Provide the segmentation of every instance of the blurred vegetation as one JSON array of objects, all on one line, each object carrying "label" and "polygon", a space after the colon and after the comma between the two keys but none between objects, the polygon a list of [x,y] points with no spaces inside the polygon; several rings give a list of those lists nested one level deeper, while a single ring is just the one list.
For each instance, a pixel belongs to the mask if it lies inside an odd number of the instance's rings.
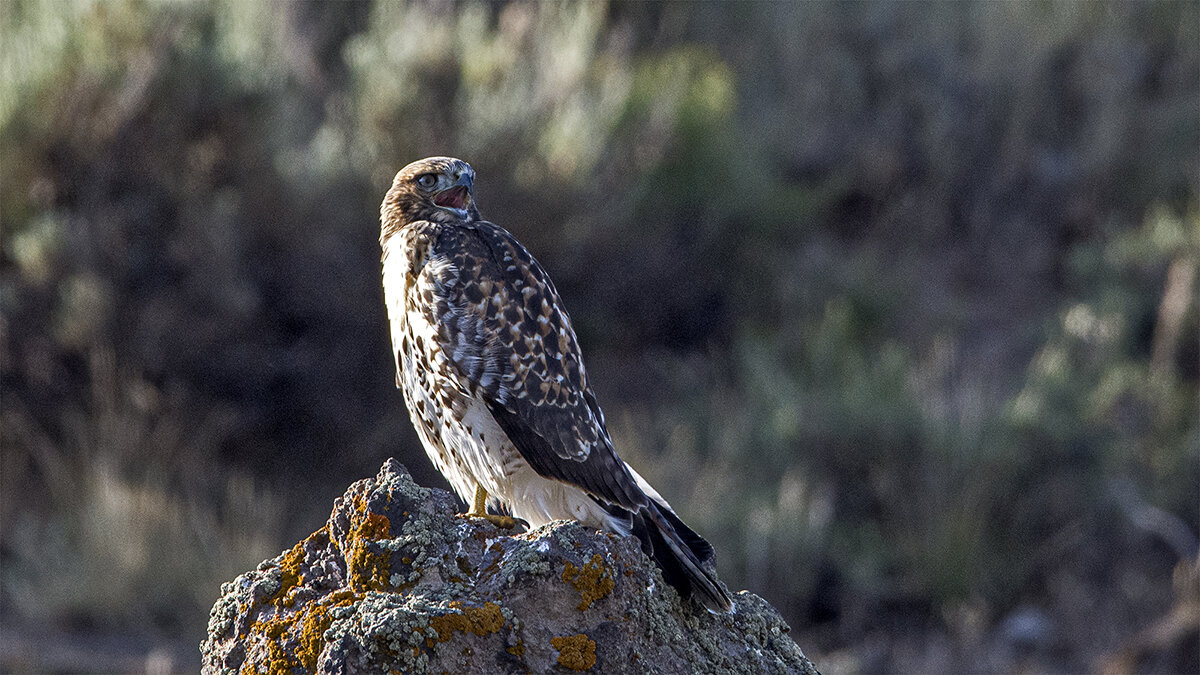
[{"label": "blurred vegetation", "polygon": [[[394,171],[414,158],[451,153],[475,165],[483,215],[513,230],[549,268],[571,311],[620,451],[717,547],[723,579],[762,594],[784,612],[808,654],[831,671],[1094,670],[1185,597],[1171,587],[1172,570],[1196,564],[1200,493],[1200,326],[1196,306],[1200,232],[1200,7],[1194,3],[447,3],[9,2],[0,6],[0,599],[6,640],[38,631],[137,636],[137,645],[197,641],[219,584],[318,527],[343,487],[394,454],[425,484],[442,484],[420,449],[394,387],[378,273],[377,207]],[[1198,669],[1193,625],[1134,664],[1150,672]],[[3,669],[43,669],[46,663],[7,648]]]}]

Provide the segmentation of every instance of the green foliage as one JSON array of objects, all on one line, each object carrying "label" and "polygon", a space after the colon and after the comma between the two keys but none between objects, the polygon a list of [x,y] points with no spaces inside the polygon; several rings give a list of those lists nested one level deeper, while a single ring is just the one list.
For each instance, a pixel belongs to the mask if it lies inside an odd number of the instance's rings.
[{"label": "green foliage", "polygon": [[[377,205],[395,170],[422,155],[453,154],[473,162],[483,214],[514,231],[548,268],[570,309],[619,449],[715,545],[723,579],[765,594],[819,650],[886,651],[867,670],[953,670],[980,663],[961,616],[995,631],[1018,605],[1044,609],[1061,630],[1057,646],[1039,651],[1038,669],[1092,669],[1105,646],[1071,622],[1083,603],[1115,641],[1166,611],[1170,566],[1194,546],[1198,527],[1197,316],[1200,11],[1194,3],[728,3],[686,8],[673,3],[286,3],[12,2],[0,6],[0,425],[0,602],[22,620],[132,628],[159,619],[194,639],[217,583],[307,533],[347,484],[396,454],[423,484],[437,484],[394,390],[378,276]],[[963,654],[948,662],[928,649],[862,647],[901,623],[927,636],[949,635]],[[1169,525],[1149,528],[1129,504],[1156,509]]]}]

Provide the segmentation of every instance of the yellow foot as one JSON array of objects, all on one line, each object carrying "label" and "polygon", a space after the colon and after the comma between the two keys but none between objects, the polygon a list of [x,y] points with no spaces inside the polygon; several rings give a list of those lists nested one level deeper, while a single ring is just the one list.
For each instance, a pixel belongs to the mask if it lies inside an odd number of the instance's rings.
[{"label": "yellow foot", "polygon": [[481,486],[477,486],[473,506],[467,513],[458,515],[465,518],[482,518],[503,529],[510,529],[515,528],[519,521],[509,516],[496,515],[487,513],[486,506],[486,502],[488,498],[488,492]]},{"label": "yellow foot", "polygon": [[513,529],[521,522],[516,519],[508,516],[498,515],[487,513],[479,513],[467,512],[469,513],[457,514],[457,517],[468,519],[473,518],[479,518],[487,520],[494,525],[503,529]]}]

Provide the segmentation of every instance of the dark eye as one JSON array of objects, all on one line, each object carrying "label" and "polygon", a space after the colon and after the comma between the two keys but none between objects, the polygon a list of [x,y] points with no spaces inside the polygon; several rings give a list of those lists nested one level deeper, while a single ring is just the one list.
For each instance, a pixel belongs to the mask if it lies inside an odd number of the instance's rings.
[{"label": "dark eye", "polygon": [[416,180],[419,186],[426,189],[434,187],[437,183],[437,176],[434,174],[423,174],[418,176]]}]

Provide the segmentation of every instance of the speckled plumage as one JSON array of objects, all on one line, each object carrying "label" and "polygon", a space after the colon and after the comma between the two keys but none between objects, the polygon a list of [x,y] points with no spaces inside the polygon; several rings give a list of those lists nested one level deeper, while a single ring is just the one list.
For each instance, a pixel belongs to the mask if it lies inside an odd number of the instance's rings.
[{"label": "speckled plumage", "polygon": [[601,411],[588,383],[576,337],[558,294],[545,270],[508,231],[479,217],[472,192],[474,172],[464,161],[438,156],[410,164],[398,173],[381,206],[383,282],[400,385],[415,428],[430,458],[468,505],[479,487],[487,492],[488,502],[535,526],[557,519],[572,519],[619,534],[635,534],[663,569],[665,577],[685,595],[693,594],[712,610],[728,611],[731,600],[705,566],[712,566],[712,548],[678,519],[665,500],[616,454]]}]

